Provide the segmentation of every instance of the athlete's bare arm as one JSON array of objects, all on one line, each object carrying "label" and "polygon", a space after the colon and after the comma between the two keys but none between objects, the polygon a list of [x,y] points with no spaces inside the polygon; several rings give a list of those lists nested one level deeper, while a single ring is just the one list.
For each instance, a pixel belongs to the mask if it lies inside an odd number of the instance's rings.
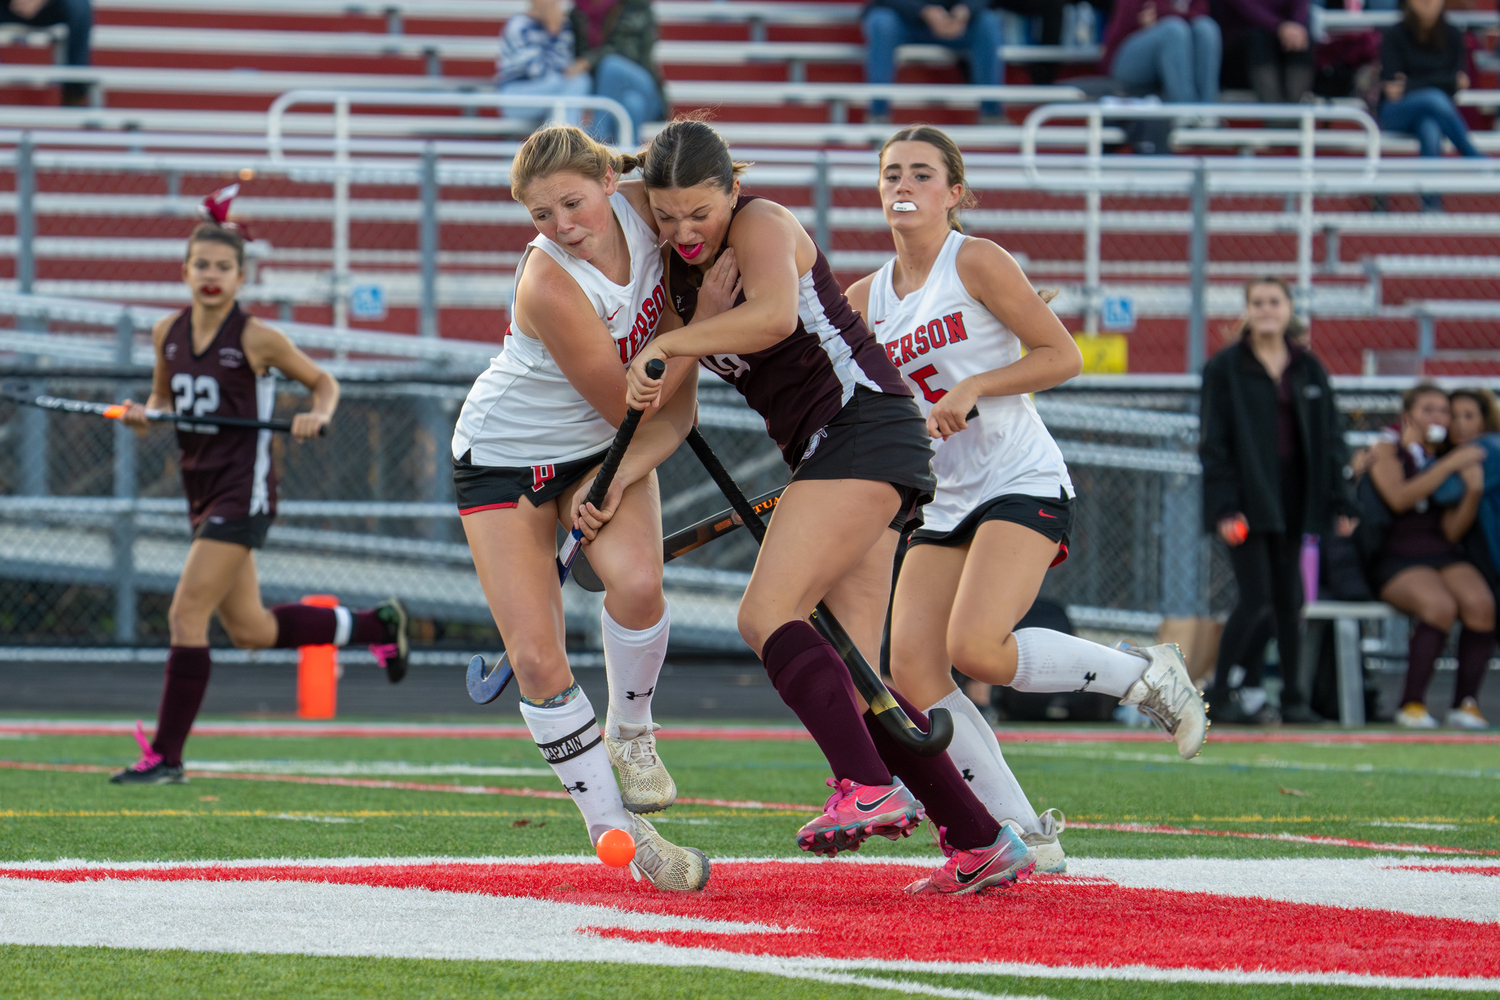
[{"label": "athlete's bare arm", "polygon": [[852,308],[868,323],[868,306],[870,291],[876,274],[872,273],[857,280],[847,287],[844,293]]},{"label": "athlete's bare arm", "polygon": [[1068,331],[1035,290],[1012,256],[990,240],[968,239],[957,253],[956,268],[966,290],[1012,331],[1028,349],[1028,353],[1015,363],[964,379],[935,404],[927,419],[930,436],[946,438],[967,427],[967,415],[980,397],[1019,395],[1049,389],[1078,375],[1082,368],[1081,353]]},{"label": "athlete's bare arm", "polygon": [[786,208],[761,199],[750,204],[734,218],[725,245],[734,251],[745,303],[702,321],[695,315],[694,321],[674,333],[656,338],[631,364],[632,399],[655,400],[656,382],[645,378],[644,365],[654,358],[701,357],[717,354],[747,354],[765,350],[795,332],[799,319],[799,277],[814,264],[817,249],[797,219]]},{"label": "athlete's bare arm", "polygon": [[[625,371],[615,341],[576,281],[547,254],[530,253],[516,294],[513,324],[519,334],[540,339],[575,390],[614,427],[621,425],[627,408]],[[669,365],[663,381],[669,393],[682,383],[694,362],[685,359]],[[643,426],[651,417],[650,412],[643,417]]]},{"label": "athlete's bare arm", "polygon": [[145,410],[168,410],[172,408],[172,396],[170,388],[170,376],[162,351],[162,346],[175,318],[175,314],[160,319],[152,328],[152,339],[154,359],[152,390],[144,405],[129,399],[124,400],[125,412],[122,422],[140,432],[150,427]]},{"label": "athlete's bare arm", "polygon": [[300,441],[315,437],[331,420],[339,400],[340,388],[337,380],[308,357],[281,331],[251,316],[246,322],[242,337],[249,363],[256,374],[263,374],[271,367],[277,368],[286,376],[306,386],[312,394],[313,404],[309,411],[296,414],[292,422],[292,436]]}]

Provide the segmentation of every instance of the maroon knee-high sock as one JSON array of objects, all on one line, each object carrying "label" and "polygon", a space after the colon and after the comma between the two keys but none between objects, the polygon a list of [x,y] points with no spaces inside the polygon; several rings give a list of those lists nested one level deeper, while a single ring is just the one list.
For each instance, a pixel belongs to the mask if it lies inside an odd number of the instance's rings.
[{"label": "maroon knee-high sock", "polygon": [[[275,644],[276,648],[293,648],[308,645],[335,644],[337,639],[339,617],[336,609],[298,603],[275,605],[270,610],[277,620],[278,632]],[[343,609],[350,617],[350,632],[344,643],[379,643],[389,641],[388,631],[375,610],[353,611]]]},{"label": "maroon knee-high sock", "polygon": [[778,628],[765,643],[761,657],[775,689],[804,725],[826,756],[836,778],[872,785],[890,785],[893,780],[861,721],[851,677],[835,649],[806,621],[793,621]]},{"label": "maroon knee-high sock", "polygon": [[1495,648],[1496,634],[1494,630],[1479,632],[1464,627],[1460,633],[1457,655],[1458,669],[1453,698],[1453,708],[1459,707],[1465,698],[1478,698],[1480,687],[1491,656]]},{"label": "maroon knee-high sock", "polygon": [[1435,661],[1446,639],[1446,633],[1425,622],[1419,622],[1413,630],[1409,643],[1408,669],[1401,704],[1425,703],[1426,694],[1435,668]]},{"label": "maroon knee-high sock", "polygon": [[174,766],[181,766],[183,747],[201,705],[208,684],[211,668],[210,650],[206,647],[170,646],[166,665],[165,683],[159,709],[156,731],[151,749],[162,756],[164,763]]},{"label": "maroon knee-high sock", "polygon": [[[904,747],[893,738],[872,711],[864,713],[865,725],[881,757],[890,769],[923,804],[930,819],[946,830],[946,840],[952,846],[963,849],[972,849],[992,845],[1000,833],[999,824],[975,795],[946,753],[931,757],[923,757]],[[911,719],[925,731],[929,728],[927,717],[897,692],[892,691],[892,695]]]}]

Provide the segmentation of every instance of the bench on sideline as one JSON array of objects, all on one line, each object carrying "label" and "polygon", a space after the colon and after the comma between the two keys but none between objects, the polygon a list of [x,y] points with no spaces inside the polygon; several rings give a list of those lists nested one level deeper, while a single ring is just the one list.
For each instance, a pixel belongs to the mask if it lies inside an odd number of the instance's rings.
[{"label": "bench on sideline", "polygon": [[1306,604],[1303,613],[1309,627],[1303,648],[1311,651],[1322,638],[1321,632],[1331,623],[1334,635],[1340,725],[1346,728],[1357,728],[1365,725],[1364,677],[1361,623],[1398,616],[1401,612],[1383,601],[1353,602],[1319,600]]}]

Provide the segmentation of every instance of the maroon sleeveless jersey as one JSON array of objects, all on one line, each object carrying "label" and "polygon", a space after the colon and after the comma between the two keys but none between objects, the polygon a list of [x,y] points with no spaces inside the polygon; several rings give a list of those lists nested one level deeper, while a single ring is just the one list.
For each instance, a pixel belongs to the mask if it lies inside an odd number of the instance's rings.
[{"label": "maroon sleeveless jersey", "polygon": [[[883,349],[870,334],[859,314],[851,308],[835,279],[821,248],[811,269],[799,277],[798,323],[794,332],[771,347],[753,353],[704,356],[700,363],[734,386],[766,421],[768,431],[790,467],[801,458],[804,442],[836,416],[851,399],[858,384],[882,393],[909,397],[913,395]],[[693,317],[703,273],[670,253],[667,276],[675,308],[685,324]],[[759,196],[741,194],[733,210],[735,214]],[[746,301],[742,292],[735,302],[736,306]]]},{"label": "maroon sleeveless jersey", "polygon": [[[215,522],[239,520],[254,515],[275,516],[275,482],[270,449],[272,431],[224,427],[182,421],[176,423],[183,483],[193,527],[211,518]],[[203,354],[193,351],[191,309],[182,311],[174,320],[160,349],[170,375],[174,412],[186,416],[210,415],[270,420],[275,401],[275,377],[255,375],[241,340],[248,316],[236,304]]]}]

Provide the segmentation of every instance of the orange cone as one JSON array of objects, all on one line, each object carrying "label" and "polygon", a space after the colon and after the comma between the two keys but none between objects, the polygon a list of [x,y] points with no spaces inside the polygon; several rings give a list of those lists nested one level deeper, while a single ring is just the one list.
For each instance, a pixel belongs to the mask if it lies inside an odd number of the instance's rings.
[{"label": "orange cone", "polygon": [[[306,719],[333,719],[336,713],[338,663],[337,662],[337,646],[330,644],[299,647],[298,668],[298,717]],[[304,604],[331,608],[339,605],[338,599],[331,595],[309,595],[302,598]]]}]

